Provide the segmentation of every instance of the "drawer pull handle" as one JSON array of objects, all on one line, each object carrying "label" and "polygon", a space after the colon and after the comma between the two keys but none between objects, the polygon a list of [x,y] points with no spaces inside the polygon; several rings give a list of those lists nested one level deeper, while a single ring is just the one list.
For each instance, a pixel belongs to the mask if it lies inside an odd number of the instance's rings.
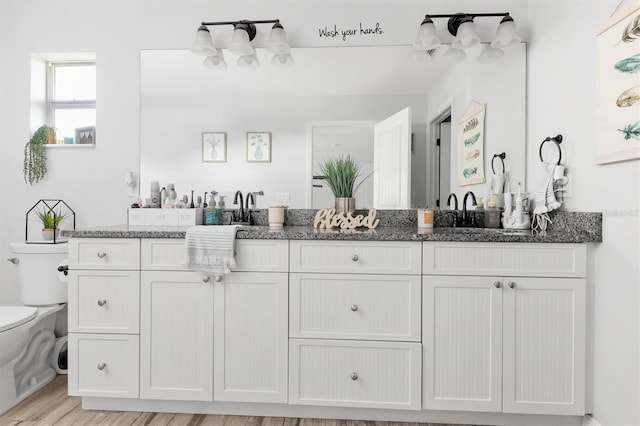
[{"label": "drawer pull handle", "polygon": [[107,301],[103,299],[97,301],[98,306],[102,307],[103,306],[107,303]]},{"label": "drawer pull handle", "polygon": [[103,251],[99,251],[97,254],[97,257],[102,259],[106,257],[107,253]]},{"label": "drawer pull handle", "polygon": [[502,283],[499,281],[494,281],[494,283],[493,283],[495,287],[499,289],[500,288],[502,287]]},{"label": "drawer pull handle", "polygon": [[106,365],[106,363],[102,362],[97,365],[97,369],[101,371],[105,369]]},{"label": "drawer pull handle", "polygon": [[359,260],[359,258],[357,254],[354,254],[352,257],[352,261],[354,261],[354,262]]},{"label": "drawer pull handle", "polygon": [[509,282],[508,285],[511,289],[514,289],[516,287],[516,283],[512,281],[513,282]]},{"label": "drawer pull handle", "polygon": [[215,278],[215,282],[221,282],[222,280],[222,276],[216,276]]},{"label": "drawer pull handle", "polygon": [[359,378],[357,373],[353,372],[350,377],[351,379],[351,380],[355,381]]},{"label": "drawer pull handle", "polygon": [[351,305],[350,309],[354,312],[358,311],[359,308],[358,305],[354,304],[352,305]]},{"label": "drawer pull handle", "polygon": [[204,276],[202,279],[203,282],[206,283],[210,281],[210,277],[208,276]]}]

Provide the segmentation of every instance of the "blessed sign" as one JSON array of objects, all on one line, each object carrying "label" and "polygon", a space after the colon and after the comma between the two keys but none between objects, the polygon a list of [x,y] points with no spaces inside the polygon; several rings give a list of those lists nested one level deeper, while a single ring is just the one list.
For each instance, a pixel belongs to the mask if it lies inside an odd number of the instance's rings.
[{"label": "blessed sign", "polygon": [[370,209],[367,216],[360,215],[354,216],[352,212],[346,213],[342,213],[336,214],[335,209],[322,209],[317,211],[314,220],[314,228],[327,229],[339,227],[341,229],[354,229],[358,227],[366,227],[370,229],[375,229],[379,223],[379,219],[376,219],[376,209]]}]

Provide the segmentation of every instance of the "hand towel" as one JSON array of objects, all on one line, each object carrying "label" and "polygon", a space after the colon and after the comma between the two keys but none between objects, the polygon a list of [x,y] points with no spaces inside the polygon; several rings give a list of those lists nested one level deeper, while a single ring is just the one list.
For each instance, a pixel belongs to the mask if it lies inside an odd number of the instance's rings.
[{"label": "hand towel", "polygon": [[234,257],[234,244],[237,225],[225,225],[221,226],[196,226],[188,228],[186,234],[184,250],[184,260],[183,265],[188,268],[197,270],[209,276],[220,276],[229,273],[236,265]]}]

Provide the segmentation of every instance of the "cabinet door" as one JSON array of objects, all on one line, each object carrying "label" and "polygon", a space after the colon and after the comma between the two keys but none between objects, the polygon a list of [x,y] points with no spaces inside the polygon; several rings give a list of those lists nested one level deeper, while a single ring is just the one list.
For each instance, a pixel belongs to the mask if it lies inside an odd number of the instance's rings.
[{"label": "cabinet door", "polygon": [[423,408],[442,410],[486,411],[501,412],[502,382],[502,291],[499,278],[454,276],[423,276],[423,329],[424,361]]},{"label": "cabinet door", "polygon": [[504,300],[504,412],[515,413],[584,415],[585,393],[585,291],[586,283],[585,279],[531,278],[505,278]]},{"label": "cabinet door", "polygon": [[287,314],[288,310],[288,275],[284,273],[233,272],[222,277],[220,282],[215,282],[214,293],[215,314],[214,329],[214,395],[216,401],[270,402],[287,403],[287,372],[288,332]]},{"label": "cabinet door", "polygon": [[197,272],[185,271],[143,271],[141,277],[140,365],[140,398],[158,399],[212,401],[213,387],[213,280]]}]

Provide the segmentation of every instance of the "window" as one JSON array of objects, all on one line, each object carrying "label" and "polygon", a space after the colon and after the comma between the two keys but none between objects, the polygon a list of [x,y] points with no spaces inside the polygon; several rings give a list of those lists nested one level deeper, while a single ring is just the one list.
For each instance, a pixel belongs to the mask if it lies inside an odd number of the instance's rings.
[{"label": "window", "polygon": [[95,128],[96,120],[96,62],[61,62],[49,61],[47,65],[47,94],[46,98],[47,112],[47,122],[56,129],[56,143],[73,144],[83,143],[83,140],[77,140],[79,129]]}]

